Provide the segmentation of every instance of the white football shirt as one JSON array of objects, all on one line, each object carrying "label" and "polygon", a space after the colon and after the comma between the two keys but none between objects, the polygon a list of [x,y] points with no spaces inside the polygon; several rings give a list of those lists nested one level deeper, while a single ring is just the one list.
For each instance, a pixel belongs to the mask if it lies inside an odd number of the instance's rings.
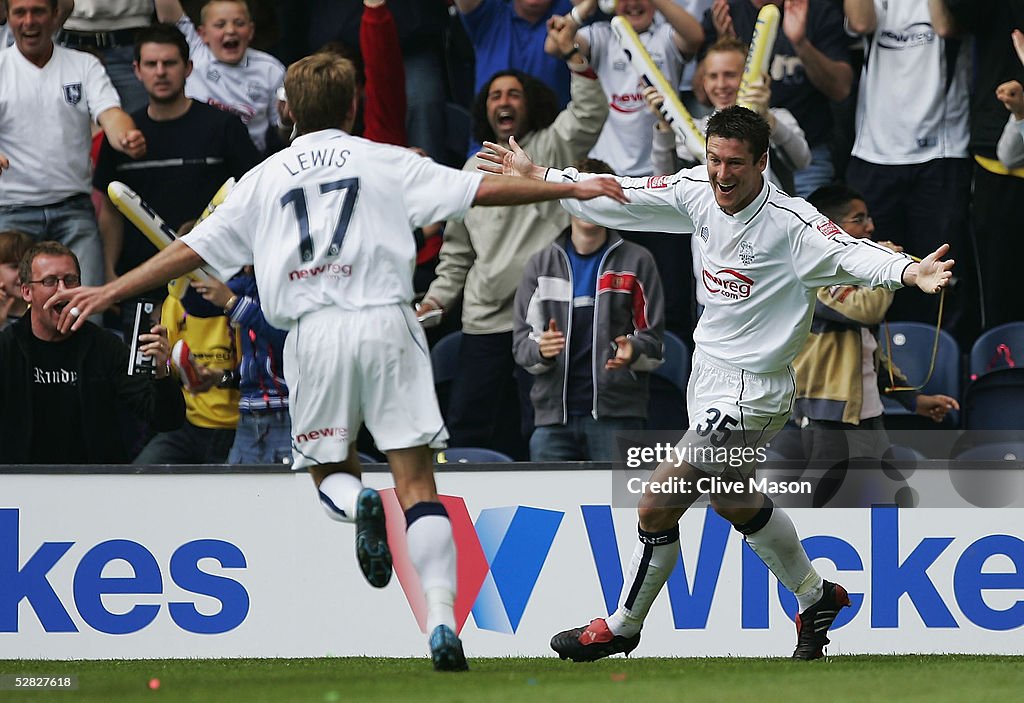
[{"label": "white football shirt", "polygon": [[[603,197],[590,201],[562,200],[562,204],[572,215],[609,227],[628,230],[694,234],[703,268],[697,285],[705,291],[706,306],[693,335],[696,346],[713,357],[753,373],[770,373],[787,368],[801,349],[809,332],[817,287],[843,283],[901,288],[903,272],[912,260],[865,239],[853,239],[804,200],[787,195],[765,180],[761,191],[747,208],[733,216],[725,213],[716,203],[705,166],[697,166],[670,176],[619,179],[631,202],[623,206]],[[574,169],[549,169],[547,181],[577,180],[581,175]]]},{"label": "white football shirt", "polygon": [[188,41],[194,68],[186,83],[186,93],[188,97],[204,102],[239,116],[248,129],[251,139],[262,153],[266,148],[266,137],[269,126],[279,127],[280,119],[276,105],[277,89],[283,85],[285,70],[283,64],[271,55],[249,47],[239,65],[219,62],[199,36],[195,27],[187,15],[183,15],[176,24]]},{"label": "white football shirt", "polygon": [[970,41],[941,39],[932,27],[927,0],[902,0],[898,2],[874,0],[878,25],[870,37],[860,84],[856,115],[856,137],[852,155],[871,163],[889,165],[918,164],[939,158],[967,158],[969,137],[968,117],[970,102],[968,93],[970,49]]},{"label": "white football shirt", "polygon": [[90,163],[91,125],[107,109],[120,106],[119,97],[100,61],[90,54],[55,46],[50,60],[41,68],[28,61],[15,46],[0,53],[0,152],[9,158],[10,166],[0,177],[0,205],[47,205],[76,195],[91,193],[91,167]]},{"label": "white football shirt", "polygon": [[[608,22],[600,22],[582,28],[578,31],[590,43],[590,61],[609,100],[609,114],[598,140],[590,153],[591,157],[605,161],[618,174],[640,176],[654,173],[651,164],[652,130],[657,118],[650,110],[642,96],[643,84],[639,75],[624,52]],[[668,23],[652,26],[638,37],[671,86],[678,83],[684,61],[672,38],[674,30]]]},{"label": "white football shirt", "polygon": [[183,240],[214,268],[227,272],[253,263],[265,315],[272,326],[290,331],[301,316],[330,305],[347,311],[413,301],[412,283],[416,254],[413,230],[426,224],[464,216],[475,196],[483,174],[450,169],[402,148],[374,143],[336,130],[325,130],[298,137],[289,147],[273,155],[245,175],[217,209]]}]

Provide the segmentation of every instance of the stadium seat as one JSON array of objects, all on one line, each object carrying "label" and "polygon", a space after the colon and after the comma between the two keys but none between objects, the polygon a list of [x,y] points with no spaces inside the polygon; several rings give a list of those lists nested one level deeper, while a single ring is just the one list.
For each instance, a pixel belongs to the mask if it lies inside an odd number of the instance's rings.
[{"label": "stadium seat", "polygon": [[970,379],[974,380],[994,370],[1013,367],[1018,363],[1024,365],[1024,322],[1011,322],[988,330],[981,334],[972,346],[969,356],[968,371]]},{"label": "stadium seat", "polygon": [[664,335],[664,363],[650,374],[648,412],[646,430],[684,430],[688,424],[686,405],[686,391],[689,375],[691,354],[685,343],[673,333],[666,331]]},{"label": "stadium seat", "polygon": [[981,461],[1024,461],[1024,441],[1016,442],[998,442],[987,444],[982,444],[965,450],[956,456],[956,461],[960,462]]},{"label": "stadium seat", "polygon": [[[888,324],[888,331],[891,341],[892,362],[901,370],[911,387],[920,385],[928,374],[936,331],[934,325],[916,322],[893,322]],[[934,371],[921,392],[927,394],[944,394],[960,400],[961,390],[961,354],[957,342],[947,331],[940,330]],[[882,400],[886,416],[915,415],[894,399],[883,394]],[[946,428],[959,426],[959,413],[950,410],[943,424]],[[886,337],[886,326],[882,325],[878,343],[883,354],[890,352]],[[920,418],[924,422],[918,423],[921,428],[932,426],[931,420]],[[883,369],[882,383],[888,385],[888,380]]]},{"label": "stadium seat", "polygon": [[453,447],[438,452],[435,456],[435,463],[441,464],[450,463],[496,463],[515,462],[512,458],[505,454],[491,449],[470,447]]},{"label": "stadium seat", "polygon": [[986,373],[970,383],[965,391],[962,406],[965,417],[964,428],[968,430],[1020,430],[1024,423],[1024,368],[1005,368]]},{"label": "stadium seat", "polygon": [[444,336],[435,344],[430,353],[434,380],[434,386],[442,416],[446,419],[451,385],[457,374],[459,366],[458,361],[462,338],[462,331],[455,331]]}]

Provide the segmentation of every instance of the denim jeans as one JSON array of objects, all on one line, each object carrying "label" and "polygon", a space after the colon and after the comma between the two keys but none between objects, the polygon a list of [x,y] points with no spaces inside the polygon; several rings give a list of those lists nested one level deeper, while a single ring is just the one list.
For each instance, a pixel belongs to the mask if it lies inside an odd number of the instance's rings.
[{"label": "denim jeans", "polygon": [[235,429],[226,429],[204,428],[193,425],[186,420],[179,429],[156,434],[132,463],[137,465],[158,464],[221,464],[225,462],[234,439]]},{"label": "denim jeans", "polygon": [[71,249],[78,258],[82,271],[82,284],[90,286],[101,285],[104,281],[102,250],[94,208],[89,195],[81,194],[52,204],[37,206],[13,205],[0,205],[0,230],[17,230],[29,235],[37,242],[47,240],[57,241]]},{"label": "denim jeans", "polygon": [[228,457],[228,464],[289,464],[291,460],[291,426],[289,413],[286,409],[264,412],[241,412],[233,444]]},{"label": "denim jeans", "polygon": [[812,158],[811,162],[806,168],[798,170],[794,174],[795,195],[805,199],[818,188],[832,183],[834,179],[834,169],[829,145],[826,143],[810,148]]},{"label": "denim jeans", "polygon": [[123,110],[130,114],[148,105],[148,97],[142,84],[135,75],[133,67],[134,55],[134,47],[130,45],[105,49],[100,52],[102,57],[104,67],[120,98]]},{"label": "denim jeans", "polygon": [[644,419],[632,417],[594,419],[591,415],[569,416],[568,424],[540,426],[536,427],[530,441],[530,456],[532,461],[613,461],[615,457],[615,432],[642,430],[645,424]]}]

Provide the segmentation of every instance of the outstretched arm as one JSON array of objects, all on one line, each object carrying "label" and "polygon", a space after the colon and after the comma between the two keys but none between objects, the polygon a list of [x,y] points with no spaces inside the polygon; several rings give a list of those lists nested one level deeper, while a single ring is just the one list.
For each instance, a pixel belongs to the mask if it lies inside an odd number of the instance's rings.
[{"label": "outstretched arm", "polygon": [[552,183],[526,178],[511,178],[489,175],[482,180],[472,205],[517,205],[544,201],[568,199],[588,200],[602,196],[606,196],[621,204],[628,201],[619,183],[612,177],[588,179],[584,181],[567,183]]},{"label": "outstretched arm", "polygon": [[510,176],[522,176],[536,180],[546,180],[554,183],[582,185],[590,181],[614,179],[622,188],[630,190],[629,200],[608,200],[596,199],[587,203],[580,202],[583,198],[562,202],[563,206],[571,215],[608,227],[633,231],[684,233],[693,233],[693,224],[687,212],[676,201],[676,187],[684,178],[685,171],[673,176],[661,176],[654,178],[629,178],[582,174],[571,168],[563,171],[536,165],[512,137],[510,141],[511,150],[492,142],[485,142],[484,147],[489,150],[476,155],[483,162],[478,168],[489,173]]},{"label": "outstretched arm", "polygon": [[116,302],[158,286],[198,268],[206,263],[197,253],[180,240],[176,240],[158,254],[114,281],[100,287],[58,288],[56,293],[44,304],[44,309],[48,310],[63,303],[57,327],[63,332],[79,329],[90,315],[104,311]]}]

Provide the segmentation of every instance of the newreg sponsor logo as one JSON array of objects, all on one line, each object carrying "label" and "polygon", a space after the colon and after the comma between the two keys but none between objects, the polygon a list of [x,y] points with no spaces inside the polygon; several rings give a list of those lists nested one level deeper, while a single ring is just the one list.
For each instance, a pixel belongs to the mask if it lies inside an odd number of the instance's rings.
[{"label": "newreg sponsor logo", "polygon": [[703,268],[702,277],[706,290],[710,293],[719,295],[726,298],[735,299],[745,299],[750,296],[754,280],[732,269],[722,269],[714,274]]}]

